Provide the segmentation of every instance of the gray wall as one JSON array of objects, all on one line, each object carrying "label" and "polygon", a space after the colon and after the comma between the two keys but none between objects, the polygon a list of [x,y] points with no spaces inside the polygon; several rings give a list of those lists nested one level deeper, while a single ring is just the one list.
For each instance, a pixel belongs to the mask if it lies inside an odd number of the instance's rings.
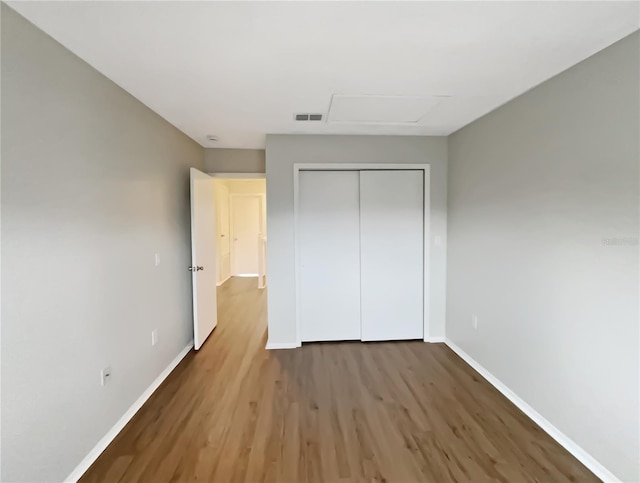
[{"label": "gray wall", "polygon": [[[62,481],[192,338],[190,273],[188,170],[190,166],[202,167],[204,149],[3,4],[2,9],[2,188],[2,481]],[[100,370],[110,363],[113,381],[103,388],[100,384]],[[159,328],[159,345],[151,348],[150,335],[152,328]],[[162,256],[159,268],[153,266],[156,251]]]},{"label": "gray wall", "polygon": [[[449,155],[447,336],[559,429],[624,481],[639,481],[639,400],[638,223],[640,40],[636,33],[568,70],[454,134],[449,140]],[[471,313],[478,314],[478,329],[472,330]]]},{"label": "gray wall", "polygon": [[294,208],[293,167],[294,163],[376,163],[431,164],[431,237],[441,236],[442,242],[440,246],[431,245],[430,274],[431,278],[430,295],[430,325],[432,337],[444,336],[445,309],[446,249],[446,225],[447,142],[445,137],[279,135],[267,135],[266,149],[267,203],[267,223],[269,234],[267,249],[269,278],[268,313],[269,342],[275,344],[292,344],[296,342],[295,314],[296,310],[294,249]]},{"label": "gray wall", "polygon": [[237,149],[209,148],[205,150],[205,168],[208,173],[265,173],[265,150],[251,149]]}]

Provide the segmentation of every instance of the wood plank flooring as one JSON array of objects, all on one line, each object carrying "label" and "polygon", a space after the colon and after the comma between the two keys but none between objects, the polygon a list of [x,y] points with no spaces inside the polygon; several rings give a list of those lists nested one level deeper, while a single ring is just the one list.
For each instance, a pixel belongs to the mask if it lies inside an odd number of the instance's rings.
[{"label": "wood plank flooring", "polygon": [[219,325],[198,353],[191,351],[83,477],[82,482],[296,482],[396,481],[401,482],[528,482],[599,481],[596,477],[547,435],[445,345],[419,342],[310,344],[294,350],[266,351],[266,292],[257,290],[255,279],[234,278],[219,288]]}]

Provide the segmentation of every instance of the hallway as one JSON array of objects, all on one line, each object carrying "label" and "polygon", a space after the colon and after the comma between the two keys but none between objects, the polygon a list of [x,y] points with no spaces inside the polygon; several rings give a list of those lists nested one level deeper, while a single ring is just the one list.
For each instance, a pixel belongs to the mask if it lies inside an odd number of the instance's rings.
[{"label": "hallway", "polygon": [[594,476],[443,344],[417,342],[383,343],[314,343],[295,350],[266,351],[266,293],[257,289],[254,278],[233,278],[219,288],[219,324],[198,353],[191,351],[80,481],[86,482],[253,481],[448,481],[598,481]]}]

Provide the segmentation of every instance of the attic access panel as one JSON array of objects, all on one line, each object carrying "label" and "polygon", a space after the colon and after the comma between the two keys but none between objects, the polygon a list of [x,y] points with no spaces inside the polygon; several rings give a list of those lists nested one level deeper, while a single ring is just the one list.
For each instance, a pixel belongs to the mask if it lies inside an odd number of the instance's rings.
[{"label": "attic access panel", "polygon": [[343,123],[387,124],[416,124],[433,108],[441,101],[441,97],[431,96],[393,96],[371,95],[347,95],[333,94],[329,113],[328,122]]}]

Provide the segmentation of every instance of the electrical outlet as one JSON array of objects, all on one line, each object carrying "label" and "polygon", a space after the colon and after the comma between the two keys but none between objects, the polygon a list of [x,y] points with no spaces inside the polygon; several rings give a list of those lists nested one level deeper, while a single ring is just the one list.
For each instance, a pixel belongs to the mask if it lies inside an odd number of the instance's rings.
[{"label": "electrical outlet", "polygon": [[473,329],[477,329],[478,325],[478,317],[476,314],[472,314],[472,325]]},{"label": "electrical outlet", "polygon": [[154,329],[151,333],[151,344],[152,346],[156,346],[158,343],[158,329]]},{"label": "electrical outlet", "polygon": [[160,257],[159,253],[155,253],[155,265],[157,268],[160,264]]},{"label": "electrical outlet", "polygon": [[101,372],[101,385],[104,386],[110,381],[111,377],[111,370],[110,366],[106,366],[108,367],[103,368]]}]

